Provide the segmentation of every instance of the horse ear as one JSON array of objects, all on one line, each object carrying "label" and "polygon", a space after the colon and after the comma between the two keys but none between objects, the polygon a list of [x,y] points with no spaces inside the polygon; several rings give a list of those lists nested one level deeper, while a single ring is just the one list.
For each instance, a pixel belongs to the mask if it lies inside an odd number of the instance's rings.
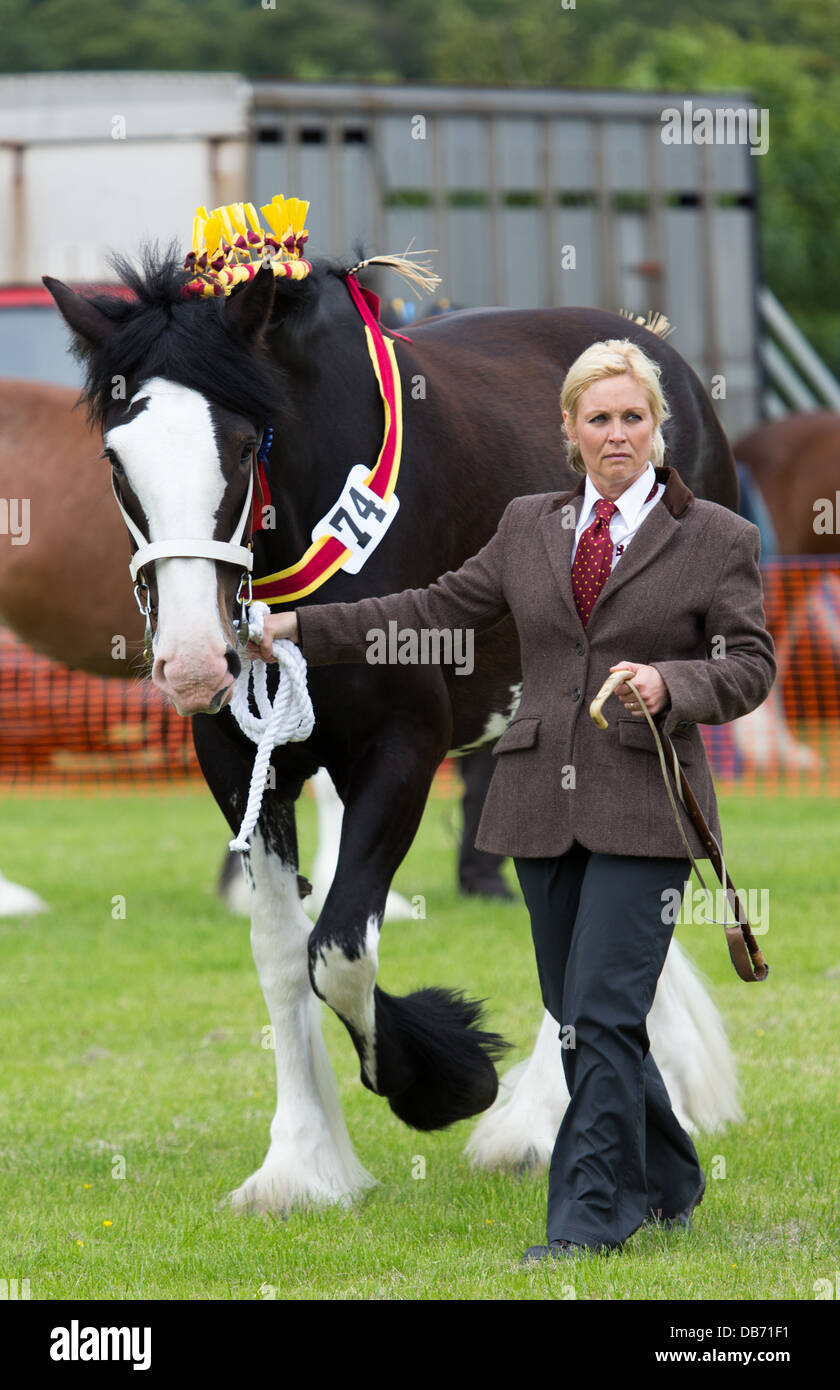
[{"label": "horse ear", "polygon": [[97,347],[115,331],[117,324],[89,301],[58,280],[44,275],[43,283],[55,301],[62,315],[72,331],[89,345]]},{"label": "horse ear", "polygon": [[250,281],[226,300],[225,313],[227,325],[250,345],[255,345],[261,337],[268,324],[274,304],[275,278],[272,271],[261,267]]}]

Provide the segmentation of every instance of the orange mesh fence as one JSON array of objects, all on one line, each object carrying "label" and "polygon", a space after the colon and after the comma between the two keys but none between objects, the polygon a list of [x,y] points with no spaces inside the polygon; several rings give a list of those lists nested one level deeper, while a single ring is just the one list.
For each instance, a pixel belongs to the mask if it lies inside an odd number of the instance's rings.
[{"label": "orange mesh fence", "polygon": [[[190,721],[179,717],[149,681],[108,680],[69,670],[32,651],[7,631],[0,629],[0,790],[66,794],[196,786],[203,781],[192,746]],[[745,718],[723,726],[702,726],[702,732],[718,787],[759,793],[840,792],[840,556],[821,558],[786,557],[766,562],[763,568],[767,621],[777,646],[778,677],[772,694],[761,708]],[[442,797],[459,797],[462,783],[451,759],[440,768],[433,791]]]},{"label": "orange mesh fence", "polygon": [[203,780],[192,746],[190,721],[179,717],[149,681],[98,678],[57,664],[23,644],[11,633],[0,628],[0,789],[67,794],[126,791],[195,784]]},{"label": "orange mesh fence", "polygon": [[767,702],[746,717],[724,726],[700,726],[718,788],[765,794],[837,794],[840,789],[840,555],[823,557],[778,557],[762,565],[767,625],[776,645],[777,677]]}]

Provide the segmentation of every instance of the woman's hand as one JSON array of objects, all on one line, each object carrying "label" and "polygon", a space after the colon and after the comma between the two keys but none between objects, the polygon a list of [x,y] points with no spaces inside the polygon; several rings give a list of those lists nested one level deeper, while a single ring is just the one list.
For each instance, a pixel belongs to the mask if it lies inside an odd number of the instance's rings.
[{"label": "woman's hand", "polygon": [[248,642],[245,655],[252,659],[260,658],[267,663],[277,662],[272,650],[273,642],[278,639],[285,639],[298,643],[299,633],[296,611],[267,616],[264,623],[262,641],[257,645],[252,640]]},{"label": "woman's hand", "polygon": [[[629,661],[621,661],[610,668],[611,673],[626,668],[633,674],[634,684],[650,714],[655,715],[665,708],[670,698],[664,681],[659,672],[654,667]],[[619,686],[615,692],[626,708],[635,716],[644,717],[644,712],[638,705],[637,698],[625,682]]]}]

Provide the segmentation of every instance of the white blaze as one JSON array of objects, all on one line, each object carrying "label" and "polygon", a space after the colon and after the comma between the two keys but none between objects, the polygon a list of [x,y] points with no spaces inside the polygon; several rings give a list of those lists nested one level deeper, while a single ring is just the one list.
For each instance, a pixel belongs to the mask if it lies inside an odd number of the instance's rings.
[{"label": "white blaze", "polygon": [[[140,387],[130,404],[148,397],[148,404],[128,423],[111,428],[105,437],[106,445],[117,453],[129,484],[145,514],[148,541],[211,539],[226,488],[208,401],[195,390],[155,377]],[[186,713],[206,695],[208,700],[229,676],[223,657],[227,646],[218,611],[216,564],[210,559],[173,557],[155,561],[159,605],[154,649],[156,660],[155,679]]]}]

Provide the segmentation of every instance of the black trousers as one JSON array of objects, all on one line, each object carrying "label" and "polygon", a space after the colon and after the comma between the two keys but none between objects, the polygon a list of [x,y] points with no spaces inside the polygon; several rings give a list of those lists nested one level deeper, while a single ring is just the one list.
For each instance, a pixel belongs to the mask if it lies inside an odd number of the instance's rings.
[{"label": "black trousers", "polygon": [[674,1116],[662,1077],[650,1053],[646,1022],[674,928],[663,917],[663,892],[675,889],[682,893],[691,870],[687,860],[617,856],[592,852],[576,843],[566,855],[552,858],[515,858],[515,867],[530,915],[543,1002],[560,1026],[563,1065],[570,1098],[555,1144],[549,1173],[547,1240],[565,1239],[591,1247],[618,1248],[652,1212],[669,1218],[693,1203],[703,1175],[693,1142]]}]

